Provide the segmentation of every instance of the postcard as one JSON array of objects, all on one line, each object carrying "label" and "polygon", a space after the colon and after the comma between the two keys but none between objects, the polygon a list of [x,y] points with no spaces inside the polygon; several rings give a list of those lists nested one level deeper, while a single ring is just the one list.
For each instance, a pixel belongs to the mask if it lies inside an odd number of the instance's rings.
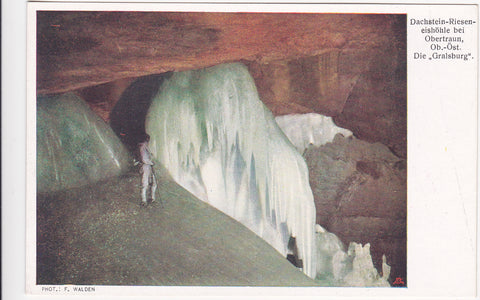
[{"label": "postcard", "polygon": [[259,296],[324,298],[341,297],[387,298],[450,297],[476,298],[477,272],[478,6],[471,4],[399,4],[171,3],[28,2],[27,7],[26,191],[26,295],[54,296],[155,297],[237,296],[254,298]]}]

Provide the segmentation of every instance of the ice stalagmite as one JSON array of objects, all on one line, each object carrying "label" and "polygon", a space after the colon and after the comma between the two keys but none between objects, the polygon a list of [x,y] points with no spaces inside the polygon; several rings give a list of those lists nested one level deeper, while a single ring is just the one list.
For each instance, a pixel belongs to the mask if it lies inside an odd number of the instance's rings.
[{"label": "ice stalagmite", "polygon": [[315,210],[312,193],[308,181],[308,173],[306,163],[281,131],[270,112],[259,99],[253,80],[243,65],[235,63],[216,66],[206,69],[176,73],[163,83],[148,112],[146,120],[146,131],[151,136],[150,147],[155,159],[166,167],[176,181],[199,198],[238,220],[286,256],[291,249],[287,249],[290,237],[295,237],[298,258],[303,261],[303,272],[314,279],[316,272]]},{"label": "ice stalagmite", "polygon": [[370,287],[389,287],[388,279],[390,275],[390,267],[386,262],[385,254],[383,257],[382,270],[382,277],[378,272],[374,266],[370,252],[370,244],[363,245],[352,242],[349,244],[348,251],[345,251],[343,244],[337,236],[325,230],[324,228],[317,224],[316,226],[317,244],[318,257],[317,262],[317,279],[329,286],[347,286]]}]

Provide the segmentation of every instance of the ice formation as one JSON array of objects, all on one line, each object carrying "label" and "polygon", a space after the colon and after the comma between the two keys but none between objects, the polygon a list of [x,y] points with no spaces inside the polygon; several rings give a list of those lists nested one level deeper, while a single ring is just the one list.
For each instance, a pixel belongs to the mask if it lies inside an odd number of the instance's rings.
[{"label": "ice formation", "polygon": [[336,235],[327,231],[318,224],[316,226],[316,235],[318,255],[317,264],[317,279],[324,281],[333,286],[381,287],[389,287],[388,279],[390,275],[390,267],[386,262],[386,257],[383,255],[382,276],[379,275],[373,264],[372,258],[370,254],[370,244],[363,245],[351,242],[346,253],[343,245]]},{"label": "ice formation", "polygon": [[[244,224],[285,256],[294,251],[302,261],[304,274],[335,286],[388,286],[389,267],[384,260],[384,274],[381,278],[373,265],[369,250],[370,246],[351,243],[347,252],[338,237],[315,224],[315,210],[312,193],[308,181],[308,172],[305,162],[280,129],[271,113],[258,98],[255,86],[246,68],[240,64],[227,64],[206,69],[176,73],[163,83],[153,101],[146,117],[146,131],[151,136],[150,147],[153,155],[158,162],[165,166],[175,180],[197,197]],[[331,119],[310,113],[306,118],[296,117],[285,123],[303,128],[299,136],[302,140],[300,146],[305,147],[310,143],[316,144],[329,142],[335,133],[352,134],[334,126]],[[288,249],[290,237],[295,237],[296,249]],[[306,119],[309,126],[301,126]],[[326,139],[317,135],[324,132]],[[294,132],[294,126],[286,126]]]},{"label": "ice formation", "polygon": [[275,117],[276,122],[288,138],[302,155],[309,145],[320,146],[332,141],[336,134],[340,133],[345,137],[351,136],[353,132],[335,125],[331,117],[321,115],[314,113],[309,113],[307,114],[294,114],[279,116]]},{"label": "ice formation", "polygon": [[131,163],[131,158],[126,149],[109,126],[92,111],[84,101],[74,94],[68,93],[63,95],[53,96],[39,96],[37,102],[37,192],[46,192],[81,186],[86,184],[118,175],[127,170]]},{"label": "ice formation", "polygon": [[289,253],[288,244],[290,237],[295,237],[299,257],[303,262],[303,272],[313,279],[316,275],[315,205],[308,181],[308,170],[305,162],[281,131],[270,112],[259,99],[254,83],[245,66],[236,63],[217,66],[201,70],[178,72],[164,82],[152,103],[146,118],[146,131],[151,137],[150,145],[153,156],[168,169],[173,178],[194,195],[242,223],[270,244],[285,256]]}]

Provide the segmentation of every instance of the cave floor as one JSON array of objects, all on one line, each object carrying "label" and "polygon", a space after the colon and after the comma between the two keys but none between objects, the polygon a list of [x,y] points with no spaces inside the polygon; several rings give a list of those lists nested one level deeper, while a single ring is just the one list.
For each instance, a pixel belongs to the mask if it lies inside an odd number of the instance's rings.
[{"label": "cave floor", "polygon": [[140,206],[140,176],[135,171],[100,183],[49,194],[37,195],[37,284],[117,285],[178,286],[315,286],[321,284],[306,276],[265,242],[241,224],[199,200],[172,181],[164,170],[156,170],[159,187],[157,193],[159,200],[146,207]]}]

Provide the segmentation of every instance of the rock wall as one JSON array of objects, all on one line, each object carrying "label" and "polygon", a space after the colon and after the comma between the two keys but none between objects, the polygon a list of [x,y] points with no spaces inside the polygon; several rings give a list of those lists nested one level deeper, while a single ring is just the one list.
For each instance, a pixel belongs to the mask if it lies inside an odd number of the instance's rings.
[{"label": "rock wall", "polygon": [[305,156],[309,170],[310,182],[314,196],[317,214],[317,223],[338,236],[345,245],[351,242],[371,244],[372,256],[377,269],[381,269],[382,263],[382,254],[386,255],[388,264],[392,266],[392,273],[391,280],[401,276],[406,283],[406,215],[407,211],[406,202],[407,197],[406,180],[406,161],[397,157],[385,146],[379,143],[372,144],[353,138],[345,138],[338,134],[332,143],[307,149]]},{"label": "rock wall", "polygon": [[[321,53],[311,56],[304,56],[265,62],[250,62],[249,68],[255,80],[261,98],[275,115],[315,112],[333,117],[338,126],[350,129],[356,136],[370,142],[381,142],[389,147],[394,153],[402,158],[406,156],[406,20],[404,16],[390,16],[380,27],[385,29],[384,35],[375,36],[375,41],[364,41],[367,45],[358,46],[358,48],[344,46],[331,49],[323,49]],[[353,39],[343,40],[342,44],[355,43]]]}]

